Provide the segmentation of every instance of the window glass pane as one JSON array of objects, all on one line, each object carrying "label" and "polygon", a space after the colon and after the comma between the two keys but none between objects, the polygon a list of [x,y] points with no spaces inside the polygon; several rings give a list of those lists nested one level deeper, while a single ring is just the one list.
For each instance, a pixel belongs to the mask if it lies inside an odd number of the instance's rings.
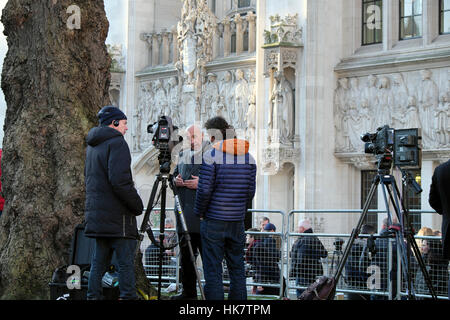
[{"label": "window glass pane", "polygon": [[413,26],[412,22],[411,24],[412,19],[408,17],[407,18],[403,18],[400,23],[401,23],[400,34],[400,38],[402,39],[406,39],[412,37]]},{"label": "window glass pane", "polygon": [[450,33],[450,11],[445,11],[447,12],[443,12],[443,13],[441,16],[441,33]]},{"label": "window glass pane", "polygon": [[248,7],[250,6],[250,0],[239,0],[238,5],[239,8]]},{"label": "window glass pane", "polygon": [[373,5],[372,3],[365,3],[363,9],[363,23],[367,23],[368,19],[373,15],[373,10],[369,10],[369,7]]},{"label": "window glass pane", "polygon": [[363,44],[371,44],[375,42],[374,35],[374,30],[367,27],[367,25],[364,25],[363,32]]},{"label": "window glass pane", "polygon": [[413,0],[414,15],[421,14],[422,14],[422,0]]},{"label": "window glass pane", "polygon": [[362,18],[362,44],[364,45],[378,43],[382,42],[382,0],[362,0],[363,9]]},{"label": "window glass pane", "polygon": [[382,29],[376,29],[375,32],[376,30],[375,35],[375,42],[377,43],[381,43],[382,41]]},{"label": "window glass pane", "polygon": [[416,37],[421,36],[422,34],[422,16],[415,16],[414,19],[414,32],[413,36]]},{"label": "window glass pane", "polygon": [[441,9],[446,10],[450,10],[450,0],[441,0]]},{"label": "window glass pane", "polygon": [[412,9],[412,1],[414,0],[405,0],[400,2],[404,2],[403,10],[400,12],[401,16],[411,16],[413,14]]}]

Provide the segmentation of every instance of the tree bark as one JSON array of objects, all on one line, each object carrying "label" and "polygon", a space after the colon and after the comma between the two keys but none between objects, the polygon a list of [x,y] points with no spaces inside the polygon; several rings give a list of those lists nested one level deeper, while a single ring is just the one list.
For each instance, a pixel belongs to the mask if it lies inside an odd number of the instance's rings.
[{"label": "tree bark", "polygon": [[[109,103],[110,62],[105,43],[109,25],[105,13],[103,0],[9,0],[2,13],[2,21],[9,48],[4,63],[1,83],[7,104],[2,164],[2,182],[5,206],[0,222],[0,299],[49,299],[49,285],[54,269],[68,262],[68,251],[75,226],[83,221],[85,194],[84,182],[85,138],[88,130],[97,124],[96,114],[101,107]],[[80,29],[69,29],[67,22],[71,15],[67,10],[74,3],[81,11]]]}]

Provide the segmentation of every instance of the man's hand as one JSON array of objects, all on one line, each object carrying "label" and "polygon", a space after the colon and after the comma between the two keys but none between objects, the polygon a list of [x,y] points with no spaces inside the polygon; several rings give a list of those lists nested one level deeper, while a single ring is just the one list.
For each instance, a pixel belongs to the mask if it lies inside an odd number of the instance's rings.
[{"label": "man's hand", "polygon": [[179,173],[178,175],[175,179],[175,185],[178,187],[184,187],[185,185],[185,183],[181,177],[181,176]]},{"label": "man's hand", "polygon": [[193,179],[184,181],[184,186],[190,189],[196,189],[198,188],[198,184],[199,178],[200,177],[191,175],[192,178]]}]

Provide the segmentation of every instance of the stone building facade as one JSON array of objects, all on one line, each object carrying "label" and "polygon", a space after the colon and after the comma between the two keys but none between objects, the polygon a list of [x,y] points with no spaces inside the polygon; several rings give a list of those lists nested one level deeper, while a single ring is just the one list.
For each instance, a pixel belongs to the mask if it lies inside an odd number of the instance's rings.
[{"label": "stone building facade", "polygon": [[[437,0],[220,0],[129,0],[127,63],[124,84],[126,93],[122,107],[129,116],[130,129],[126,136],[133,154],[133,168],[137,187],[146,202],[158,169],[157,152],[152,145],[146,126],[156,121],[160,115],[169,115],[180,129],[194,123],[202,124],[212,115],[223,115],[236,129],[239,136],[251,142],[251,151],[258,162],[257,192],[253,204],[256,209],[277,210],[358,209],[362,207],[375,165],[373,156],[364,152],[364,143],[359,139],[362,133],[375,132],[378,127],[386,124],[394,128],[420,128],[422,137],[422,160],[420,169],[413,171],[424,191],[414,199],[416,208],[429,211],[428,193],[434,167],[450,158],[450,2]],[[316,231],[332,233],[349,232],[359,216],[347,214],[306,213],[295,216],[297,220],[304,215],[312,220]],[[423,214],[418,217],[419,224],[440,228],[440,217],[435,214]],[[385,209],[380,189],[374,207]],[[379,214],[371,217],[378,226],[385,215]],[[282,222],[278,214],[269,214],[279,226]],[[401,189],[401,176],[393,170]],[[255,221],[263,214],[255,214]]]}]

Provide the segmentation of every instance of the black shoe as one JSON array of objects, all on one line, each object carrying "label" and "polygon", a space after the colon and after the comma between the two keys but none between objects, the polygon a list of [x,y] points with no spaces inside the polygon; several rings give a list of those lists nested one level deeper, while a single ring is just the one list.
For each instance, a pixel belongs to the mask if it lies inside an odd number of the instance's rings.
[{"label": "black shoe", "polygon": [[170,297],[170,300],[197,300],[197,295],[187,295],[183,293],[182,294],[176,295]]}]

